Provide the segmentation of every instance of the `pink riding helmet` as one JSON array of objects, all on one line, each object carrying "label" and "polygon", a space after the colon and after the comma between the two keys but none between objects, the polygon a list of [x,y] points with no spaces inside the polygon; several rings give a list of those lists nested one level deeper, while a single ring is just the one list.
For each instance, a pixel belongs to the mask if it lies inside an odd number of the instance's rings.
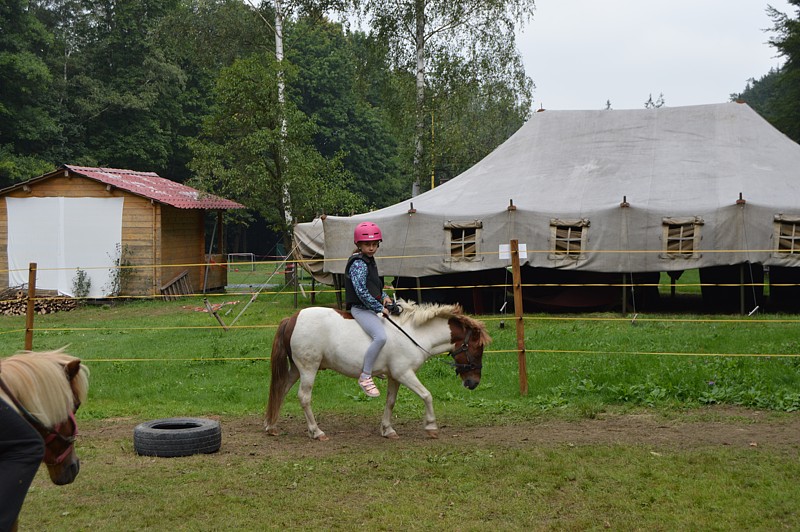
[{"label": "pink riding helmet", "polygon": [[375,223],[369,222],[362,222],[357,225],[354,232],[354,243],[369,241],[382,241],[382,234],[380,228]]}]

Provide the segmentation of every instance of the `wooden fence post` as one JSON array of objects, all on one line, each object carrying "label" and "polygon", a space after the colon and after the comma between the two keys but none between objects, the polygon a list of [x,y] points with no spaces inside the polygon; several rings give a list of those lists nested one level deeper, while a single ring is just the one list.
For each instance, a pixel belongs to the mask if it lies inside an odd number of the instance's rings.
[{"label": "wooden fence post", "polygon": [[24,349],[28,351],[32,350],[33,331],[35,308],[36,277],[37,269],[37,263],[29,263],[29,273],[28,290],[26,314],[26,324],[24,345]]},{"label": "wooden fence post", "polygon": [[521,395],[528,395],[527,367],[526,360],[522,293],[519,251],[518,240],[511,240],[510,243],[512,263],[512,276],[515,312],[518,359],[520,390]]}]

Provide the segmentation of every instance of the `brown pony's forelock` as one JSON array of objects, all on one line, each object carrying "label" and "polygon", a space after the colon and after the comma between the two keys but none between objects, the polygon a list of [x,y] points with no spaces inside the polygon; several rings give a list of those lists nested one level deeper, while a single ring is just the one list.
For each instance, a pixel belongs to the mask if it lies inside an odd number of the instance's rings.
[{"label": "brown pony's forelock", "polygon": [[459,320],[464,327],[469,328],[478,333],[479,345],[484,346],[488,345],[492,340],[486,329],[486,327],[484,323],[478,320],[465,315],[455,316],[455,318]]},{"label": "brown pony's forelock", "polygon": [[3,359],[0,363],[0,375],[18,399],[43,425],[50,428],[66,420],[72,412],[74,400],[85,401],[88,393],[88,368],[81,363],[78,372],[71,383],[67,380],[65,369],[66,365],[80,360],[60,351],[34,353],[30,352],[22,353]]}]

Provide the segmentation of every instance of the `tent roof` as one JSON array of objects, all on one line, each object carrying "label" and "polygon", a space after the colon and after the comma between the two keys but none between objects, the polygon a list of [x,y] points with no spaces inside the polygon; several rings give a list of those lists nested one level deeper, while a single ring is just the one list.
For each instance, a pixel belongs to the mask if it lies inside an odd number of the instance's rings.
[{"label": "tent roof", "polygon": [[749,202],[796,206],[800,173],[800,146],[774,128],[746,104],[728,103],[683,107],[634,110],[562,111],[538,112],[512,136],[477,164],[443,185],[411,199],[359,217],[367,217],[408,211],[411,201],[418,212],[461,213],[479,216],[506,208],[511,201],[521,209],[584,215],[621,204],[624,196],[632,206],[680,205],[688,210],[729,205],[742,193]]}]

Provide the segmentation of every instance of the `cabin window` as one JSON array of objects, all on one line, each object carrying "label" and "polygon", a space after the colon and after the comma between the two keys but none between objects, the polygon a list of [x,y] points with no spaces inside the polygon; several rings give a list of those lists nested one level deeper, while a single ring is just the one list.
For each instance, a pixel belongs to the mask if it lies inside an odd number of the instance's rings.
[{"label": "cabin window", "polygon": [[585,258],[584,253],[588,236],[589,220],[585,219],[573,220],[567,220],[553,219],[550,221],[551,245],[550,259],[569,259],[576,260]]},{"label": "cabin window", "polygon": [[479,260],[480,246],[480,232],[482,228],[482,222],[476,220],[467,222],[447,222],[445,225],[445,230],[447,234],[447,247],[449,250],[449,259],[455,261],[472,261]]},{"label": "cabin window", "polygon": [[678,259],[687,259],[698,258],[701,256],[699,252],[701,235],[701,228],[704,222],[700,217],[691,217],[687,218],[665,218],[662,220],[663,228],[663,239],[664,249],[663,258]]},{"label": "cabin window", "polygon": [[782,215],[775,215],[775,255],[781,257],[789,255],[800,256],[800,217],[793,217]]}]

